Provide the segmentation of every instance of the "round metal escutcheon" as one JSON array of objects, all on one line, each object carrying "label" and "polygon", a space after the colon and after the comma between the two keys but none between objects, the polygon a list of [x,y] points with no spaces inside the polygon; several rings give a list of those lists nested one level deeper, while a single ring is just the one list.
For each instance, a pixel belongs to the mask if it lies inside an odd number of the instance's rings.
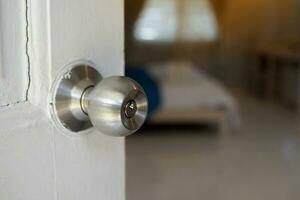
[{"label": "round metal escutcheon", "polygon": [[53,95],[51,101],[51,110],[52,116],[59,126],[65,128],[73,133],[82,131],[92,127],[93,126],[89,118],[86,113],[82,109],[82,104],[81,100],[85,90],[89,88],[94,86],[102,80],[102,77],[98,71],[93,67],[91,67],[92,63],[88,62],[82,62],[78,63],[73,63],[66,67],[64,71],[62,71],[55,81],[53,90]]}]

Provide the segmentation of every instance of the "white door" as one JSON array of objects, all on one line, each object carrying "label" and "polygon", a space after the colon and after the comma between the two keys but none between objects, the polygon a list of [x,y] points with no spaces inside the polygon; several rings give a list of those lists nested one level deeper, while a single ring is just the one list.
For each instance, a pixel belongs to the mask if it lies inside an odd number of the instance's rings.
[{"label": "white door", "polygon": [[63,134],[54,124],[49,111],[49,98],[54,81],[64,67],[73,62],[83,59],[93,62],[102,76],[120,75],[124,74],[123,17],[123,0],[0,0],[1,40],[0,91],[0,200],[120,200],[125,199],[125,170],[124,137],[112,137],[92,132],[88,134],[74,136]]}]

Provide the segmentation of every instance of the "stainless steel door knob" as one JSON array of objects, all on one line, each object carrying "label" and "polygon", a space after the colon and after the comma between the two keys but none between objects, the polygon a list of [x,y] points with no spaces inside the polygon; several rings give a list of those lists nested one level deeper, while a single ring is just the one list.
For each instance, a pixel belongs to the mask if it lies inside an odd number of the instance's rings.
[{"label": "stainless steel door knob", "polygon": [[129,78],[117,76],[113,76],[102,80],[99,84],[87,90],[82,99],[83,105],[82,104],[83,109],[88,115],[92,123],[97,129],[106,134],[114,136],[127,136],[139,129],[144,122],[147,112],[147,98],[141,86]]},{"label": "stainless steel door knob", "polygon": [[102,133],[111,136],[127,136],[135,132],[141,127],[145,120],[147,115],[148,103],[146,95],[142,87],[135,81],[126,77],[120,76],[113,76],[106,78],[102,78],[98,71],[89,65],[81,64],[75,66],[66,72],[57,80],[54,94],[51,103],[52,114],[57,122],[63,127],[73,132],[80,132],[93,126]]}]

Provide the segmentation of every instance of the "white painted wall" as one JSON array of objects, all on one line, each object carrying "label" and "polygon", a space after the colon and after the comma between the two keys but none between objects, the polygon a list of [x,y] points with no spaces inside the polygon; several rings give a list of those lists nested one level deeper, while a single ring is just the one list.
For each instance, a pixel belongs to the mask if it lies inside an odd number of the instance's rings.
[{"label": "white painted wall", "polygon": [[[82,59],[87,59],[97,64],[99,70],[105,76],[116,74],[123,74],[123,0],[27,0],[28,9],[29,33],[28,51],[30,59],[30,86],[27,101],[0,108],[0,199],[45,200],[81,200],[85,199],[92,200],[100,199],[107,200],[120,200],[125,199],[125,165],[124,138],[114,138],[97,133],[92,130],[89,134],[76,137],[67,136],[58,131],[53,124],[49,115],[48,104],[52,82],[62,67],[75,60]],[[1,29],[1,33],[6,31]]]}]

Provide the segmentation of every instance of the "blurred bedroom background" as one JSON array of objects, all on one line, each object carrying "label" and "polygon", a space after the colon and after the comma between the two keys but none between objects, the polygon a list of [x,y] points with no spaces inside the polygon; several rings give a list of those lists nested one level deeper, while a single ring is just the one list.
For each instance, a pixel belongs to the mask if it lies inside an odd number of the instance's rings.
[{"label": "blurred bedroom background", "polygon": [[300,1],[294,0],[125,0],[125,38],[126,74],[136,80],[144,87],[149,98],[150,109],[148,122],[140,132],[126,139],[127,173],[127,200],[197,200],[201,199],[212,200],[283,200],[295,200],[300,198],[300,140],[299,136],[300,70]]}]

